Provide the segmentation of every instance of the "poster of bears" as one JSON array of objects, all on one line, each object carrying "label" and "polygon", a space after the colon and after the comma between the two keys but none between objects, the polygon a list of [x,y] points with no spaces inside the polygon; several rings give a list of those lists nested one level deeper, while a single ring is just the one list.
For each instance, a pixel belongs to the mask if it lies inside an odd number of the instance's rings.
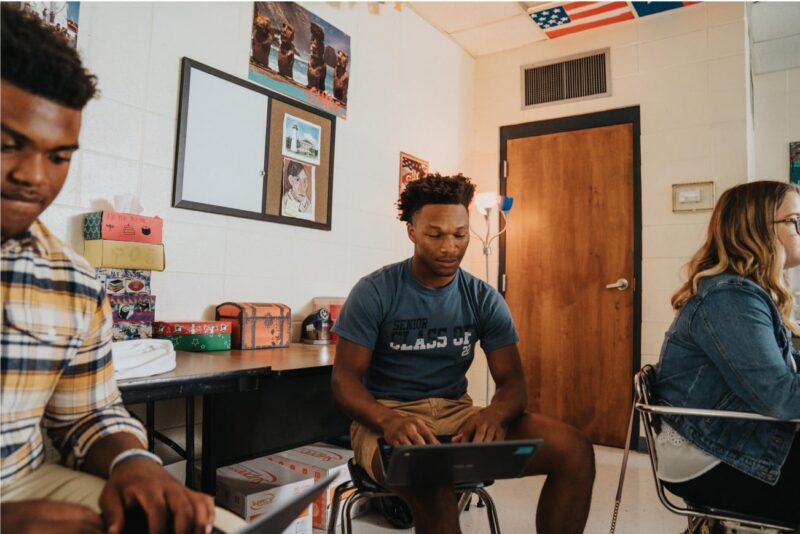
[{"label": "poster of bears", "polygon": [[350,37],[343,32],[294,2],[255,2],[254,7],[251,40],[251,48],[248,78],[252,81],[323,110],[342,119],[346,118],[348,95],[350,63]]}]

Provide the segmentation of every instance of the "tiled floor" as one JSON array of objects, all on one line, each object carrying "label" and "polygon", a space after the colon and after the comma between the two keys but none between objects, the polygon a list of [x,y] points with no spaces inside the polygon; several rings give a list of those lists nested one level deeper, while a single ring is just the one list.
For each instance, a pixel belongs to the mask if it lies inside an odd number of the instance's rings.
[{"label": "tiled floor", "polygon": [[[617,534],[678,534],[687,525],[684,519],[667,511],[658,500],[653,481],[648,456],[638,453],[631,453],[616,530]],[[535,507],[544,477],[530,477],[525,479],[498,481],[489,490],[498,509],[501,529],[504,534],[534,533]],[[589,534],[600,534],[609,532],[623,451],[619,449],[595,446],[597,473],[589,519],[585,532]],[[382,517],[373,514],[354,520],[354,534],[392,534],[410,533],[414,530],[401,531],[389,528]],[[473,507],[461,515],[462,534],[489,534],[485,509]]]}]

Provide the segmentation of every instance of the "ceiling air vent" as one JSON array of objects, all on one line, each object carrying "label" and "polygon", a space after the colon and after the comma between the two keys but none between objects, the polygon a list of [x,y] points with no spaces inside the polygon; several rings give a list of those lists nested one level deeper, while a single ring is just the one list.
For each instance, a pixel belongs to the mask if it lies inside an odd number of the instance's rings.
[{"label": "ceiling air vent", "polygon": [[537,106],[611,95],[609,68],[609,49],[599,51],[595,51],[557,60],[522,66],[522,108],[526,109]]}]

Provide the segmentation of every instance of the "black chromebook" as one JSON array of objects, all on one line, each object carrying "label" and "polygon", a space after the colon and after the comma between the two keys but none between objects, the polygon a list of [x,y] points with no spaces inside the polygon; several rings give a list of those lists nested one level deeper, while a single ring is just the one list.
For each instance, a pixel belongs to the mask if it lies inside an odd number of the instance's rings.
[{"label": "black chromebook", "polygon": [[[387,485],[396,486],[475,483],[499,479],[516,478],[522,475],[535,452],[542,446],[544,440],[514,440],[485,443],[444,443],[437,445],[419,445],[391,447],[380,439],[380,444]],[[440,437],[439,441],[448,441],[447,437]]]}]

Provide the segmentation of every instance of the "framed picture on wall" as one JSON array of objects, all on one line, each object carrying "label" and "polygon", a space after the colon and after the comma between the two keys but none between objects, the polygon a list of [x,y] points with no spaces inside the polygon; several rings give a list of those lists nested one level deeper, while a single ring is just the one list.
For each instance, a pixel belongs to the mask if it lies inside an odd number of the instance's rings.
[{"label": "framed picture on wall", "polygon": [[399,185],[399,192],[402,193],[408,183],[428,174],[429,166],[429,162],[416,157],[404,152],[400,152]]},{"label": "framed picture on wall", "polygon": [[796,184],[800,184],[800,141],[790,143],[790,182]]},{"label": "framed picture on wall", "polygon": [[173,207],[327,230],[331,230],[335,117],[253,83],[233,76],[185,57],[183,61],[173,195]]}]

